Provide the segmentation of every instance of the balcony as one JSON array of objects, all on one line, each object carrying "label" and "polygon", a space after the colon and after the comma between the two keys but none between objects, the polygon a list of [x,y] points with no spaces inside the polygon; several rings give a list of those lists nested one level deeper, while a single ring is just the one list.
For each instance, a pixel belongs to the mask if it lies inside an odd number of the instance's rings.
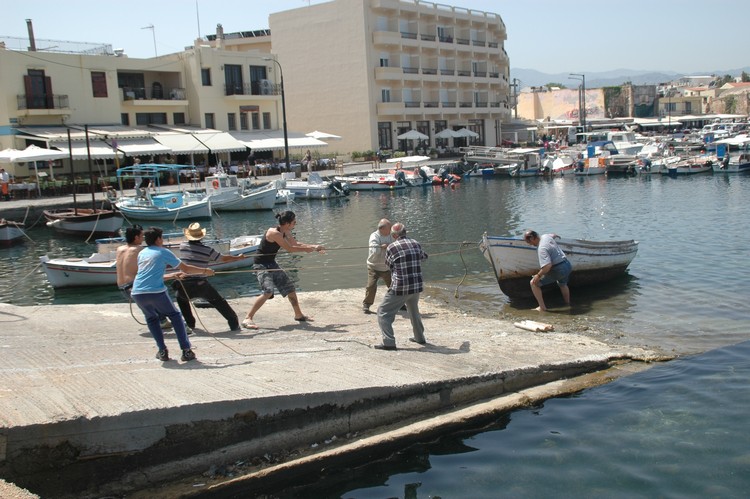
[{"label": "balcony", "polygon": [[454,76],[455,74],[455,69],[441,69],[440,71],[440,75],[447,76]]},{"label": "balcony", "polygon": [[435,68],[422,68],[422,74],[425,75],[437,75],[437,69]]},{"label": "balcony", "polygon": [[68,116],[71,114],[68,95],[59,95],[57,94],[49,96],[42,94],[23,94],[17,96],[17,107],[19,116],[59,116],[63,115]]},{"label": "balcony", "polygon": [[459,107],[462,108],[469,108],[473,107],[473,102],[471,101],[460,101],[459,103]]},{"label": "balcony", "polygon": [[403,67],[402,70],[404,74],[418,74],[419,72],[419,68],[417,67]]},{"label": "balcony", "polygon": [[456,106],[456,101],[442,101],[440,105],[444,108],[455,108]]},{"label": "balcony", "polygon": [[280,85],[275,84],[268,80],[259,80],[250,83],[236,84],[228,84],[224,85],[224,95],[228,97],[233,97],[237,100],[246,100],[246,96],[251,96],[254,98],[262,96],[274,96],[282,94]]},{"label": "balcony", "polygon": [[186,96],[185,88],[171,88],[165,89],[159,86],[152,86],[150,87],[122,87],[122,103],[134,106],[186,106],[188,103]]},{"label": "balcony", "polygon": [[421,105],[420,101],[405,101],[403,105],[407,108],[419,108]]}]

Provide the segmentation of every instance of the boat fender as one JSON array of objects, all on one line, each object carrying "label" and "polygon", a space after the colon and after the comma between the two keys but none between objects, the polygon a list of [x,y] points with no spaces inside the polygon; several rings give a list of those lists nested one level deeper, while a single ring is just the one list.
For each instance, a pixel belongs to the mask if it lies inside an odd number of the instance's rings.
[{"label": "boat fender", "polygon": [[212,183],[212,185],[214,189],[218,189],[219,187],[219,183],[218,179],[214,179]]}]

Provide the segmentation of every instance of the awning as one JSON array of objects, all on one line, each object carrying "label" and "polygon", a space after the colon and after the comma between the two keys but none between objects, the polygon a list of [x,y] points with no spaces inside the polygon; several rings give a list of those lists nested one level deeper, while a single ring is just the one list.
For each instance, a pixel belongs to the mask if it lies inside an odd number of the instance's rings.
[{"label": "awning", "polygon": [[148,156],[158,154],[167,154],[172,153],[172,149],[163,145],[151,138],[146,138],[142,139],[119,140],[116,141],[117,149],[129,156]]},{"label": "awning", "polygon": [[[89,148],[92,159],[113,159],[117,153],[117,157],[124,157],[120,151],[115,152],[110,145],[100,140],[89,140]],[[71,142],[72,150],[72,156],[74,160],[84,160],[88,159],[88,154],[86,142],[77,141]],[[49,143],[50,147],[54,147],[67,154],[70,155],[70,151],[67,141],[55,141]]]},{"label": "awning", "polygon": [[212,131],[192,133],[192,135],[205,146],[209,148],[212,153],[226,152],[245,151],[247,146],[243,143],[237,140],[231,135],[225,132]]},{"label": "awning", "polygon": [[[259,133],[233,133],[232,135],[238,140],[254,151],[284,150],[285,146],[283,135],[279,137],[277,132]],[[288,137],[288,145],[290,149],[303,149],[321,147],[329,145],[325,142],[311,137],[295,135]]]},{"label": "awning", "polygon": [[153,137],[156,141],[165,146],[170,148],[174,154],[202,154],[206,153],[210,150],[191,134],[171,133],[158,133]]}]

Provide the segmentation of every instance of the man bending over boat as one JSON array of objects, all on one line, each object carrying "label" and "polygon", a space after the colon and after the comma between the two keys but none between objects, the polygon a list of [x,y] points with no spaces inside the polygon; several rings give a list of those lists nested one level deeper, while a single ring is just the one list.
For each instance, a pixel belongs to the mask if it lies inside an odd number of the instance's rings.
[{"label": "man bending over boat", "polygon": [[554,234],[545,234],[540,237],[537,232],[528,229],[524,235],[524,240],[529,244],[536,247],[540,266],[539,272],[533,276],[530,282],[531,290],[539,305],[535,310],[542,311],[547,311],[543,297],[542,287],[556,281],[566,304],[570,305],[570,294],[568,286],[568,281],[572,268],[563,251],[559,248],[555,239],[560,237]]}]

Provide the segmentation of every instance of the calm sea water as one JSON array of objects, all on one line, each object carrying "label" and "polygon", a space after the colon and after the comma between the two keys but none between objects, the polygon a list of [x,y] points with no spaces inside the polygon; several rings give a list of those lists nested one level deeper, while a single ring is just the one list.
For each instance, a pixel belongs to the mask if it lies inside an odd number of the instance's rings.
[{"label": "calm sea water", "polygon": [[[367,239],[381,217],[403,222],[432,256],[424,270],[430,293],[452,301],[457,289],[461,305],[480,313],[514,318],[537,318],[529,303],[511,303],[501,294],[487,262],[481,257],[476,244],[484,231],[492,235],[520,235],[527,227],[571,237],[595,239],[637,239],[640,243],[638,255],[622,279],[573,296],[573,309],[544,316],[561,330],[601,332],[605,340],[629,342],[681,355],[700,353],[750,340],[748,315],[750,268],[746,263],[750,239],[746,226],[750,216],[750,176],[705,175],[677,178],[650,176],[632,178],[468,179],[455,188],[425,187],[390,193],[354,193],[345,200],[302,202],[291,207],[298,215],[297,239],[328,246],[327,254],[284,256],[280,263],[291,270],[301,291],[364,287],[366,276],[364,267]],[[341,497],[460,497],[613,495],[653,497],[711,496],[727,498],[747,489],[750,460],[744,427],[750,407],[745,382],[750,348],[745,344],[663,366],[568,399],[551,400],[534,410],[515,413],[497,429],[465,438],[454,437],[419,452],[405,451],[405,457],[357,474],[362,480],[342,488]],[[0,301],[23,305],[120,302],[117,290],[52,290],[38,264],[39,255],[82,256],[94,251],[89,245],[38,229],[28,232],[35,243],[0,251]],[[272,212],[224,214],[204,223],[215,237],[259,233],[275,223]],[[248,296],[258,293],[254,274],[240,272],[217,276],[212,282],[229,297]],[[444,461],[449,470],[423,476],[422,472]],[[387,484],[385,488],[367,489],[372,483]],[[161,225],[167,231],[183,228]]]}]

